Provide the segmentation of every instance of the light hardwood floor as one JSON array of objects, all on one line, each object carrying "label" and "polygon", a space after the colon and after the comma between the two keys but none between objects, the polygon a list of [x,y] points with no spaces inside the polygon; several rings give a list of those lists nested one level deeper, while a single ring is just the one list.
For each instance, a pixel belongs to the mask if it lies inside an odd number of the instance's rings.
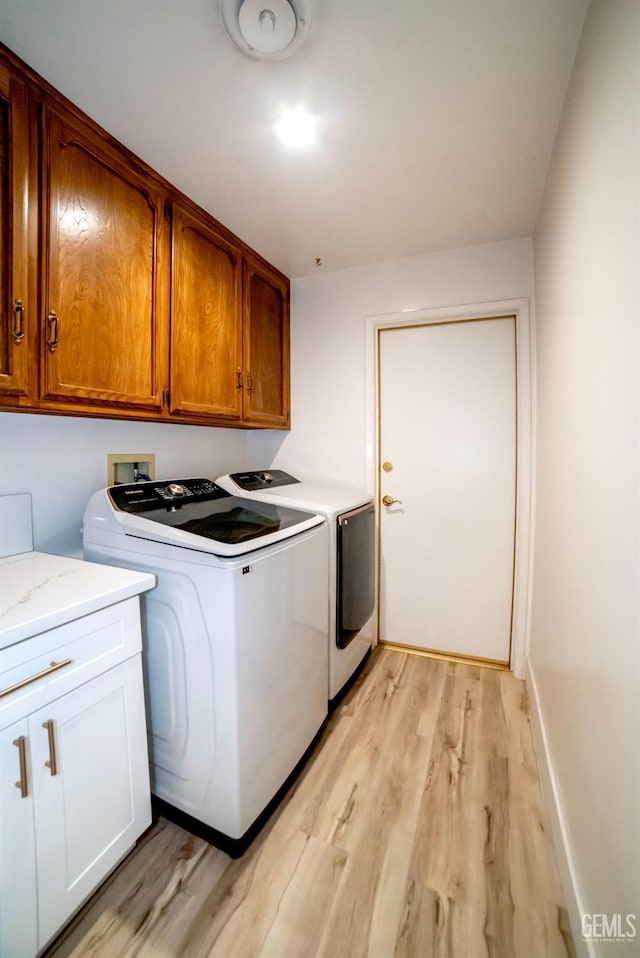
[{"label": "light hardwood floor", "polygon": [[161,818],[46,956],[52,958],[340,958],[552,958],[575,955],[558,880],[550,832],[542,801],[524,686],[512,674],[376,649],[357,683],[332,716],[304,772],[245,855],[236,861]]}]

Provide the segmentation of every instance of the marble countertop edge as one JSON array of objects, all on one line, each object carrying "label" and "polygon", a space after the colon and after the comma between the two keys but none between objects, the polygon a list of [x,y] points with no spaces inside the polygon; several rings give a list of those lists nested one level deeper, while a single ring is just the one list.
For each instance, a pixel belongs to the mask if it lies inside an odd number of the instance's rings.
[{"label": "marble countertop edge", "polygon": [[4,648],[151,589],[155,586],[155,577],[150,574],[82,560],[36,552],[26,552],[0,559],[0,649]]}]

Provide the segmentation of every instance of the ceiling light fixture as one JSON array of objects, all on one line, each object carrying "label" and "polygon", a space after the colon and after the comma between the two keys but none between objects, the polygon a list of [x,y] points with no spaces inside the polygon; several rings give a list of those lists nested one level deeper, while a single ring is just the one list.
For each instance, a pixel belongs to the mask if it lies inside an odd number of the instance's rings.
[{"label": "ceiling light fixture", "polygon": [[316,129],[316,118],[299,108],[286,111],[274,124],[274,129],[277,136],[284,145],[294,148],[303,148],[310,145],[315,141]]},{"label": "ceiling light fixture", "polygon": [[305,40],[310,30],[315,0],[220,0],[221,15],[225,29],[230,38],[242,52],[251,57],[262,59],[282,59],[292,54]]}]

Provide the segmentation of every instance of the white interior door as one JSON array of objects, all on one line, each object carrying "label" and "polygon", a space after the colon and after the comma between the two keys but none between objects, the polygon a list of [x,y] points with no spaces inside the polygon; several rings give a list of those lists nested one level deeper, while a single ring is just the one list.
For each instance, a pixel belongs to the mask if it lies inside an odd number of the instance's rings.
[{"label": "white interior door", "polygon": [[508,664],[510,654],[514,564],[517,420],[515,316],[394,328],[379,330],[379,412],[380,494],[400,501],[380,508],[380,641],[411,647]]}]

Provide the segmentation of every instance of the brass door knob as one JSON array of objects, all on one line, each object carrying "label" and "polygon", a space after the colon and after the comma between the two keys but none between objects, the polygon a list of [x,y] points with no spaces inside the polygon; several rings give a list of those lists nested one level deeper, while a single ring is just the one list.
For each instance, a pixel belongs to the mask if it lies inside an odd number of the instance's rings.
[{"label": "brass door knob", "polygon": [[396,503],[401,504],[401,500],[396,499],[389,495],[385,495],[382,499],[383,504],[388,507]]}]

